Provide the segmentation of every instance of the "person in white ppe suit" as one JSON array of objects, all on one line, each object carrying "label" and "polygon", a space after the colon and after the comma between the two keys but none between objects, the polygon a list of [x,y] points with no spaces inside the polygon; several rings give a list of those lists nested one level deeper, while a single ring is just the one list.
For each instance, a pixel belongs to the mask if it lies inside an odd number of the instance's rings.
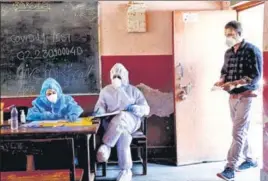
[{"label": "person in white ppe suit", "polygon": [[100,147],[97,153],[97,158],[98,162],[107,162],[109,158],[111,151],[111,147],[117,146],[117,151],[119,166],[121,170],[117,179],[117,181],[131,181],[132,177],[132,173],[131,169],[133,164],[132,161],[130,145],[132,140],[131,134],[138,130],[141,125],[142,117],[148,115],[149,115],[150,109],[147,102],[144,97],[144,96],[140,90],[134,86],[129,84],[128,72],[126,68],[120,63],[116,63],[110,71],[111,84],[103,88],[100,93],[99,98],[96,104],[94,111],[95,115],[106,113],[110,113],[116,111],[121,111],[121,113],[115,116],[110,120],[104,120],[104,124],[105,133],[102,139],[103,143]]}]

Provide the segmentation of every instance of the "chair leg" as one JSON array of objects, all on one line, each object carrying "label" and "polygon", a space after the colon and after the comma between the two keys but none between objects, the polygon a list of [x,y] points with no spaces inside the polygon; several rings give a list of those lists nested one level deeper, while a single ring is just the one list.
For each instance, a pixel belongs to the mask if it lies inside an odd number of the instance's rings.
[{"label": "chair leg", "polygon": [[137,149],[138,153],[138,157],[141,161],[143,158],[142,159],[142,154],[143,152],[142,147],[138,147]]},{"label": "chair leg", "polygon": [[143,158],[143,164],[142,162],[143,168],[143,175],[147,175],[147,146],[146,144],[143,148],[143,154],[142,152]]},{"label": "chair leg", "polygon": [[106,175],[107,163],[105,162],[103,163],[102,164],[102,176],[105,177],[106,177]]}]

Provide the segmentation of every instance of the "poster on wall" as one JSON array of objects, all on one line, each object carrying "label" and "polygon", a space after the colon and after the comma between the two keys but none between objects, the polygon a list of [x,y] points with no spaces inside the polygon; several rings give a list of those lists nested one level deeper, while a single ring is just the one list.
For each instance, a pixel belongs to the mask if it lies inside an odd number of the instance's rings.
[{"label": "poster on wall", "polygon": [[129,33],[140,32],[138,33],[145,32],[146,32],[146,8],[144,4],[132,4],[130,5],[129,5],[127,13],[127,28]]}]

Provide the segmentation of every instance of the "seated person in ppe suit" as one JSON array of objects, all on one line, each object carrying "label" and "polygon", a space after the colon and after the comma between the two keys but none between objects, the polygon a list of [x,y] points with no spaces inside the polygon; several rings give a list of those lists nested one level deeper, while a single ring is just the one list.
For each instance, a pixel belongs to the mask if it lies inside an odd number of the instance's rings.
[{"label": "seated person in ppe suit", "polygon": [[33,107],[28,110],[27,116],[27,120],[35,121],[42,120],[55,120],[64,119],[72,122],[77,120],[80,115],[82,114],[83,110],[75,101],[71,96],[63,94],[61,87],[55,79],[49,78],[43,82],[42,87],[40,92],[40,96],[35,99],[32,103]]},{"label": "seated person in ppe suit", "polygon": [[[76,102],[71,96],[63,94],[62,89],[58,82],[54,79],[52,78],[48,78],[43,82],[42,87],[40,92],[40,96],[35,99],[32,103],[33,107],[28,110],[27,117],[26,119],[31,121],[54,120],[58,120],[63,119],[72,122],[76,121],[79,117],[82,114],[83,110]],[[79,159],[75,158],[75,164],[78,165],[78,160]]]},{"label": "seated person in ppe suit", "polygon": [[131,134],[138,130],[141,125],[141,118],[149,114],[150,109],[147,102],[144,97],[141,91],[137,88],[129,84],[128,73],[125,67],[121,64],[117,63],[112,68],[110,72],[110,76],[112,83],[101,90],[97,103],[95,107],[95,115],[117,111],[122,111],[121,113],[115,116],[110,120],[104,120],[103,124],[105,129],[105,133],[102,139],[103,143],[100,147],[97,153],[97,158],[98,162],[107,162],[109,158],[111,151],[111,147],[117,146],[117,152],[118,156],[119,166],[121,170],[117,179],[117,181],[131,181],[132,177],[131,169],[133,164],[132,161],[130,145],[132,140]]}]

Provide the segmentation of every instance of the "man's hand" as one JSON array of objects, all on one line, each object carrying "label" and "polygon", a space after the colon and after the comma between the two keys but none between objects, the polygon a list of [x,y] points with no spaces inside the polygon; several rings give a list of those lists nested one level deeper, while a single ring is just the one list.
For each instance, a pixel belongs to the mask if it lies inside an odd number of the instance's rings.
[{"label": "man's hand", "polygon": [[221,87],[224,83],[224,78],[222,77],[218,80],[220,81],[217,81],[214,85],[214,86]]},{"label": "man's hand", "polygon": [[227,82],[229,83],[226,83],[220,86],[224,89],[222,90],[229,91],[230,91],[235,88],[235,85],[231,82]]},{"label": "man's hand", "polygon": [[236,86],[237,87],[239,87],[247,85],[251,82],[251,79],[246,77],[247,78],[245,78],[238,80],[232,82],[232,84]]},{"label": "man's hand", "polygon": [[215,83],[214,86],[216,86],[220,87],[225,83],[223,81],[219,81]]}]

